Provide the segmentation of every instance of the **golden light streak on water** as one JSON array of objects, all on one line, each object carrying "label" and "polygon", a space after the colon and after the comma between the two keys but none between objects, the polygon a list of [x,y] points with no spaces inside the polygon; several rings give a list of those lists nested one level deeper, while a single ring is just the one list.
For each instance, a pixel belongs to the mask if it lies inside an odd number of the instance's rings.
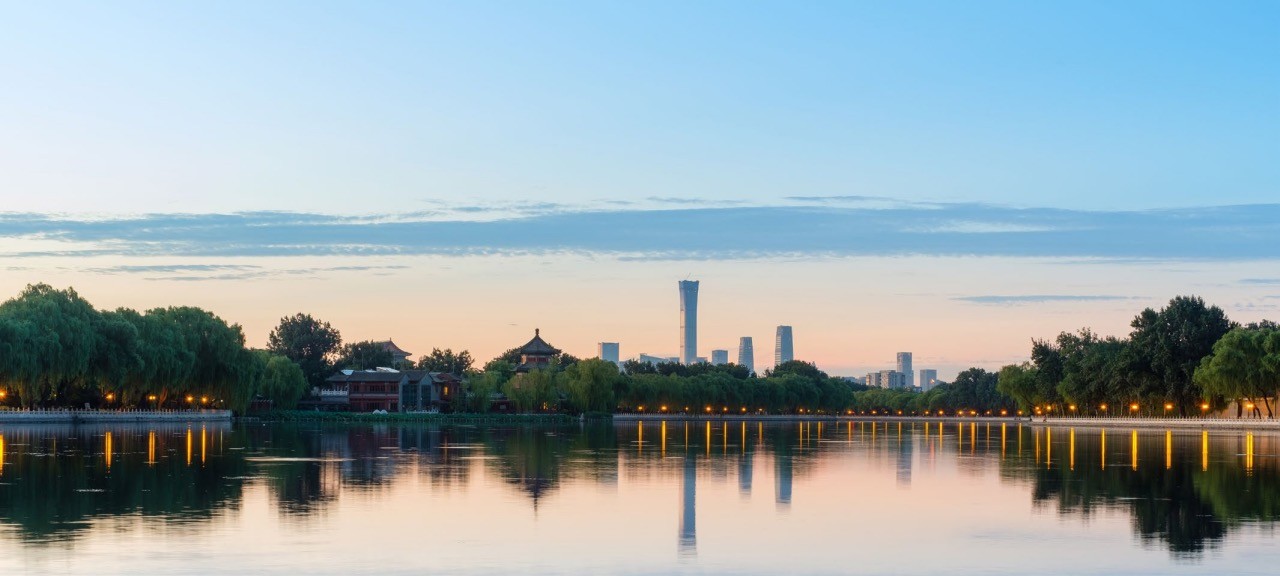
[{"label": "golden light streak on water", "polygon": [[4,438],[3,434],[0,434],[0,476],[3,476],[3,471],[5,455],[5,447]]},{"label": "golden light streak on water", "polygon": [[1209,460],[1209,435],[1207,430],[1202,431],[1202,453],[1201,455],[1202,471],[1207,471]]},{"label": "golden light streak on water", "polygon": [[1051,429],[1046,428],[1046,440],[1045,444],[1046,446],[1046,458],[1045,462],[1046,466],[1046,469],[1051,468],[1052,441],[1051,440]]},{"label": "golden light streak on water", "polygon": [[661,422],[660,431],[660,451],[662,456],[665,457],[666,453],[667,431],[667,423],[665,420]]},{"label": "golden light streak on water", "polygon": [[1001,458],[1004,459],[1006,454],[1007,444],[1007,424],[1002,423],[1001,428]]},{"label": "golden light streak on water", "polygon": [[1246,470],[1250,472],[1253,470],[1254,464],[1254,436],[1252,432],[1246,434]]},{"label": "golden light streak on water", "polygon": [[1070,470],[1074,471],[1075,449],[1075,433],[1074,428],[1069,428],[1069,466]]},{"label": "golden light streak on water", "polygon": [[193,447],[193,436],[192,431],[189,427],[186,434],[186,462],[189,467],[192,463]]},{"label": "golden light streak on water", "polygon": [[112,454],[113,450],[112,441],[112,433],[109,431],[104,434],[104,451],[106,468],[110,469],[112,462]]},{"label": "golden light streak on water", "polygon": [[1101,443],[1100,450],[1101,454],[1100,458],[1101,462],[1101,470],[1105,470],[1106,466],[1107,459],[1106,440],[1106,431],[1104,428],[1101,432]]},{"label": "golden light streak on water", "polygon": [[1172,447],[1171,430],[1167,430],[1165,439],[1166,441],[1165,446],[1166,466],[1166,470],[1171,469],[1172,465]]},{"label": "golden light streak on water", "polygon": [[971,454],[975,452],[976,448],[976,422],[970,424],[970,442]]},{"label": "golden light streak on water", "polygon": [[1135,428],[1131,433],[1131,464],[1132,470],[1136,471],[1138,468],[1138,433]]},{"label": "golden light streak on water", "polygon": [[207,448],[207,432],[206,428],[202,425],[201,436],[201,456],[200,460],[202,465],[206,464]]},{"label": "golden light streak on water", "polygon": [[643,451],[643,421],[637,421],[637,455],[641,455]]},{"label": "golden light streak on water", "polygon": [[711,454],[712,438],[712,431],[711,422],[707,421],[705,428],[705,449],[708,456]]},{"label": "golden light streak on water", "polygon": [[1034,457],[1034,461],[1038,466],[1040,455],[1040,429],[1033,429],[1033,434],[1035,442]]},{"label": "golden light streak on water", "polygon": [[156,447],[156,432],[151,429],[148,436],[148,456],[147,465],[153,465],[156,463],[155,457]]}]

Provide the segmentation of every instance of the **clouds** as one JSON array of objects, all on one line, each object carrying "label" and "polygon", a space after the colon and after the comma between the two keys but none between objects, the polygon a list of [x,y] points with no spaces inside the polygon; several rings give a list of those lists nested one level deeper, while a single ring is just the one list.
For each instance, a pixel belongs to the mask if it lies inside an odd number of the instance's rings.
[{"label": "clouds", "polygon": [[148,281],[200,282],[211,281],[247,280],[277,277],[317,276],[323,273],[371,273],[377,275],[384,275],[409,268],[405,265],[362,265],[274,268],[255,265],[233,264],[158,264],[154,265],[124,265],[105,267],[88,267],[79,270],[84,273],[103,275],[137,275]]},{"label": "clouds", "polygon": [[[1280,204],[1169,210],[1108,212],[1006,207],[963,203],[920,206],[857,207],[821,205],[735,207],[727,206],[651,210],[613,209],[572,210],[559,204],[522,204],[523,215],[503,218],[439,220],[439,212],[354,216],[285,212],[252,212],[228,214],[154,214],[108,220],[23,213],[0,214],[0,236],[8,258],[103,255],[209,257],[545,254],[558,253],[597,253],[638,260],[749,259],[788,256],[970,256],[1178,260],[1274,260],[1274,247],[1280,238]],[[215,273],[226,275],[253,273],[249,269],[175,267],[131,270],[119,267],[98,273]],[[1247,284],[1274,284],[1280,279],[1254,278],[1240,281]],[[22,250],[23,240],[39,238],[39,249]]]}]

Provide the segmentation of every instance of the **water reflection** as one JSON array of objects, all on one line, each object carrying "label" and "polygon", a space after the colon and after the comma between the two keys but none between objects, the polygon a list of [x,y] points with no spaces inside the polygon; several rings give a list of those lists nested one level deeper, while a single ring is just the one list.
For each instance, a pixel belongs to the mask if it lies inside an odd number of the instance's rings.
[{"label": "water reflection", "polygon": [[[12,536],[30,544],[64,542],[92,531],[96,519],[131,516],[164,524],[181,519],[180,530],[198,530],[212,518],[242,506],[249,488],[264,489],[276,514],[302,522],[318,520],[346,494],[378,499],[408,479],[440,494],[459,494],[492,477],[518,508],[537,514],[541,507],[554,506],[557,493],[592,486],[615,492],[622,481],[670,488],[677,509],[656,511],[678,526],[676,556],[697,559],[699,507],[715,503],[718,490],[736,491],[744,507],[757,495],[768,506],[769,494],[751,494],[756,474],[773,483],[772,510],[748,509],[761,527],[787,515],[823,513],[830,523],[845,520],[859,511],[828,508],[828,494],[805,492],[806,480],[819,474],[882,473],[888,488],[923,497],[952,469],[964,476],[1001,478],[1006,498],[1016,498],[1065,521],[1090,520],[1105,510],[1125,514],[1140,541],[1169,550],[1178,558],[1199,557],[1247,524],[1270,528],[1280,517],[1280,476],[1276,455],[1280,442],[1275,434],[1046,428],[1007,423],[815,422],[768,425],[762,423],[705,421],[697,422],[652,422],[566,428],[270,425],[11,427],[0,428],[0,524],[13,528]],[[727,528],[703,510],[704,536],[714,538]],[[870,491],[865,500],[873,503],[877,486],[872,483],[849,488]]]}]

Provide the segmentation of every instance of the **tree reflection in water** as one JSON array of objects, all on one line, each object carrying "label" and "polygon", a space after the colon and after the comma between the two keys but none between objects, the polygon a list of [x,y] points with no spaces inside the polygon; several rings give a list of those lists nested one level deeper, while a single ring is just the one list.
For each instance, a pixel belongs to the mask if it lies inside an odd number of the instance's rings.
[{"label": "tree reflection in water", "polygon": [[1280,472],[1277,468],[1278,436],[1234,433],[1043,428],[1017,424],[844,422],[765,423],[711,420],[555,427],[379,426],[285,424],[199,425],[7,426],[0,429],[0,520],[27,542],[58,542],[79,536],[96,520],[127,516],[164,518],[170,530],[192,529],[241,504],[246,489],[264,487],[280,514],[305,519],[325,512],[343,491],[378,493],[400,478],[415,477],[443,490],[467,485],[479,469],[500,479],[535,509],[566,482],[616,486],[621,478],[679,482],[679,503],[672,506],[680,553],[696,554],[699,482],[736,477],[737,491],[749,496],[757,469],[773,472],[775,513],[786,514],[793,502],[807,502],[796,481],[813,473],[820,458],[868,458],[894,477],[898,489],[911,490],[916,462],[935,467],[941,454],[953,458],[961,474],[999,474],[1008,483],[1028,485],[1032,501],[1065,517],[1088,517],[1105,509],[1129,514],[1135,536],[1149,545],[1164,547],[1176,555],[1194,557],[1219,544],[1241,525],[1255,523],[1268,527],[1280,519]]}]

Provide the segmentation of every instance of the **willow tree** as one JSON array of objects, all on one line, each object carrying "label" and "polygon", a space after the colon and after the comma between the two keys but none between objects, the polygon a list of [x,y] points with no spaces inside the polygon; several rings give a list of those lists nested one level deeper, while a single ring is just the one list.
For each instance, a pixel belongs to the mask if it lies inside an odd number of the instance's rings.
[{"label": "willow tree", "polygon": [[1259,404],[1266,409],[1267,417],[1274,417],[1273,398],[1280,387],[1280,372],[1275,368],[1280,367],[1280,354],[1269,357],[1268,339],[1280,344],[1280,333],[1272,330],[1258,329],[1254,330],[1238,328],[1227,333],[1213,345],[1210,355],[1204,357],[1195,371],[1194,379],[1207,395],[1233,399],[1237,402],[1237,416],[1241,416],[1241,407],[1246,400],[1254,404],[1254,415],[1260,415]]}]

